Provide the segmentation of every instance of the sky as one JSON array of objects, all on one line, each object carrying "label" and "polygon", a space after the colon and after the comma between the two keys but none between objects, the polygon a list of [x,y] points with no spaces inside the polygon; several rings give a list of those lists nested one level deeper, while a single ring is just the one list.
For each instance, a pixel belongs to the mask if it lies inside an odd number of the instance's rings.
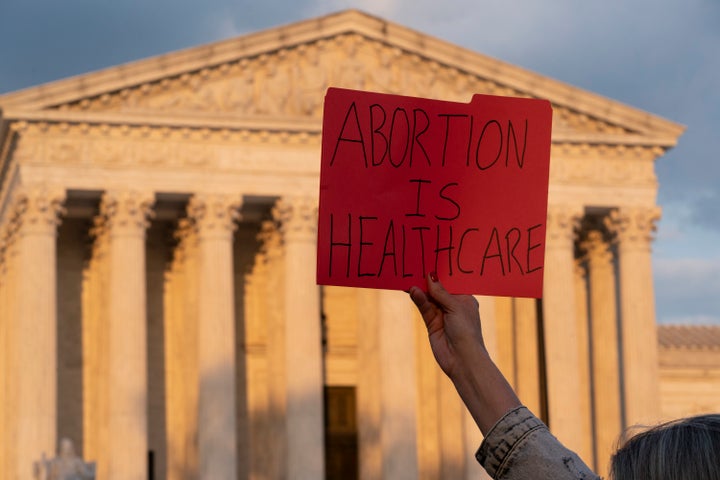
[{"label": "sky", "polygon": [[282,25],[353,7],[436,37],[658,115],[687,127],[677,146],[655,163],[660,184],[658,201],[664,211],[652,246],[657,315],[659,323],[720,323],[720,0],[605,0],[599,3],[576,0],[374,0],[354,1],[332,0],[171,0],[0,0],[0,94],[95,70]]}]

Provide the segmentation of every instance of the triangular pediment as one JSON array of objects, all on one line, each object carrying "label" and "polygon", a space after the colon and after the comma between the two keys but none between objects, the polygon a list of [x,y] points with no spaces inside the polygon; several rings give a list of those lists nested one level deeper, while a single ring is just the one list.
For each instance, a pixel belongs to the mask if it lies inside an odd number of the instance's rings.
[{"label": "triangular pediment", "polygon": [[671,122],[627,106],[354,10],[336,14],[144,60],[0,96],[0,106],[7,111],[61,111],[107,114],[196,118],[199,123],[203,118],[314,119],[319,123],[324,93],[328,86],[342,87],[468,102],[474,93],[545,98],[554,104],[554,132],[568,134],[655,137],[658,144],[673,145],[683,128]]}]

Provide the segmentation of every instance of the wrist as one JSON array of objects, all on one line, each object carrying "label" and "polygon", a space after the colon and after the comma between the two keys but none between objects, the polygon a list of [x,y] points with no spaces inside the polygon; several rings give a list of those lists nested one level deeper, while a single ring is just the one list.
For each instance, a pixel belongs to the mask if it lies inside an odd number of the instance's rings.
[{"label": "wrist", "polygon": [[513,390],[493,361],[485,348],[479,348],[464,357],[461,368],[451,378],[456,389],[484,436],[500,418],[512,409],[519,407],[521,403]]}]

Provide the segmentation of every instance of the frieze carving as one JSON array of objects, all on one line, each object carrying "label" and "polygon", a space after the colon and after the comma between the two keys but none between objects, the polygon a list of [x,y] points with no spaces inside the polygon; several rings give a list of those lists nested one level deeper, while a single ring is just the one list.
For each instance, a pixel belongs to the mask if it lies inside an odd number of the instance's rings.
[{"label": "frieze carving", "polygon": [[[228,163],[225,159],[229,153],[237,152],[238,144],[249,145],[275,144],[293,146],[320,146],[320,132],[278,132],[198,128],[199,129],[158,127],[94,126],[83,134],[71,124],[64,135],[57,134],[57,125],[45,123],[30,126],[19,142],[15,155],[15,161],[28,164],[77,165],[94,165],[116,167],[140,165],[150,167],[196,167],[220,169],[242,169],[248,165],[241,159]],[[278,168],[286,167],[279,159]]]},{"label": "frieze carving", "polygon": [[[217,115],[228,114],[241,117],[259,116],[308,117],[320,118],[325,91],[329,85],[335,86],[466,102],[476,93],[511,96],[523,96],[527,94],[492,79],[482,77],[399,48],[355,33],[348,34],[297,45],[166,78],[56,107],[62,110],[97,111],[146,111],[176,113],[205,112]],[[591,133],[626,133],[624,129],[565,107],[554,106],[554,122],[558,127]]]},{"label": "frieze carving", "polygon": [[569,157],[553,156],[550,169],[550,183],[555,184],[566,184],[575,185],[579,184],[597,186],[642,186],[655,187],[658,183],[652,159],[636,158],[644,154],[636,148],[629,152],[624,148],[619,147],[612,149],[603,149],[605,155],[600,156],[597,150],[587,150],[584,157]]},{"label": "frieze carving", "polygon": [[[22,163],[62,165],[93,165],[115,167],[132,166],[188,168],[206,168],[221,171],[239,171],[247,168],[291,171],[304,168],[294,160],[276,157],[265,159],[261,150],[252,153],[248,150],[238,156],[238,145],[284,145],[317,148],[320,143],[320,132],[283,132],[198,128],[147,127],[120,125],[96,125],[86,126],[40,122],[26,125],[15,152],[15,161]],[[657,183],[653,160],[663,152],[658,147],[576,144],[554,144],[552,150],[550,181],[554,184],[656,187]]]}]

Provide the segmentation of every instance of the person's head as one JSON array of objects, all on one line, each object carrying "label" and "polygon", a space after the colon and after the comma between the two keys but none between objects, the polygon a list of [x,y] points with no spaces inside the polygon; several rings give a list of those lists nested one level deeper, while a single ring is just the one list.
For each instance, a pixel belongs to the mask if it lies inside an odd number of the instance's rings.
[{"label": "person's head", "polygon": [[720,414],[709,414],[686,418],[665,423],[633,436],[618,449],[611,459],[611,480],[720,480]]},{"label": "person's head", "polygon": [[74,456],[74,445],[72,441],[68,438],[63,438],[60,440],[59,451],[59,455],[62,457],[70,457]]}]

